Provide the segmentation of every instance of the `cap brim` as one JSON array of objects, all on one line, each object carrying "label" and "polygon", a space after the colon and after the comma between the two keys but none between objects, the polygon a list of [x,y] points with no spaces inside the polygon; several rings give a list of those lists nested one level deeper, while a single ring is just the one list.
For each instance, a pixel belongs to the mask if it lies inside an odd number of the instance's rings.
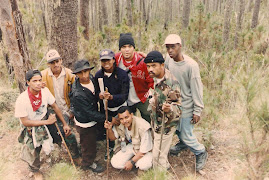
[{"label": "cap brim", "polygon": [[115,57],[108,56],[104,56],[99,59],[100,60],[105,60],[103,59],[107,60],[110,60],[114,58]]},{"label": "cap brim", "polygon": [[48,60],[47,63],[49,63],[59,59],[61,59],[61,57],[55,57],[55,58]]},{"label": "cap brim", "polygon": [[81,71],[89,69],[91,70],[95,67],[83,67],[81,68],[80,68],[72,72],[74,74],[75,74]]}]

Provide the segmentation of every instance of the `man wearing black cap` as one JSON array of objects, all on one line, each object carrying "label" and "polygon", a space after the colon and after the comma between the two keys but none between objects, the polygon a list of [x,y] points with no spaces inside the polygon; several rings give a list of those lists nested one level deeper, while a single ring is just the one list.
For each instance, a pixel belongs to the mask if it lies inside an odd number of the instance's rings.
[{"label": "man wearing black cap", "polygon": [[[181,115],[180,105],[181,107],[180,87],[178,82],[175,77],[171,74],[169,70],[165,69],[164,64],[164,59],[161,53],[157,51],[151,51],[147,56],[144,61],[147,65],[147,68],[150,76],[154,78],[154,89],[153,98],[150,99],[150,104],[149,108],[151,112],[151,118],[154,135],[153,160],[153,165],[161,167],[168,169],[170,166],[167,158],[173,135],[179,122],[179,118]],[[162,123],[164,125],[162,128]],[[161,150],[160,148],[161,143]]]},{"label": "man wearing black cap", "polygon": [[[101,70],[98,71],[95,75],[95,81],[97,85],[96,90],[97,95],[99,95],[101,112],[105,112],[103,100],[106,99],[108,100],[108,114],[114,117],[117,116],[117,111],[120,107],[125,106],[127,106],[127,102],[129,90],[129,79],[128,75],[125,71],[118,67],[116,67],[115,56],[114,52],[109,49],[105,49],[99,52],[101,63]],[[114,145],[114,141],[109,142],[110,150],[109,148],[111,157],[112,156]],[[104,134],[105,132],[104,125],[100,123],[100,128],[99,128]],[[105,88],[108,88],[108,92],[105,91]],[[107,153],[104,158],[107,159]]]},{"label": "man wearing black cap", "polygon": [[55,124],[56,120],[55,114],[51,114],[46,120],[47,106],[50,105],[63,124],[63,129],[66,136],[67,136],[72,132],[64,120],[63,116],[60,110],[55,102],[55,99],[48,89],[49,88],[42,88],[42,78],[41,74],[39,70],[29,70],[26,74],[26,82],[28,86],[27,90],[20,94],[16,101],[15,110],[15,117],[20,118],[21,126],[22,127],[18,141],[23,144],[21,159],[28,163],[30,170],[34,172],[39,171],[40,167],[40,153],[41,149],[48,155],[53,148],[53,141],[51,136],[46,125]]},{"label": "man wearing black cap", "polygon": [[[75,117],[74,119],[78,133],[80,134],[80,139],[82,158],[82,170],[90,169],[94,172],[100,173],[105,170],[102,166],[95,163],[94,160],[96,156],[96,123],[99,122],[104,123],[106,118],[104,114],[98,112],[98,108],[97,104],[98,98],[96,94],[94,78],[89,72],[95,67],[90,67],[89,61],[85,60],[80,60],[75,63],[73,72],[77,77],[75,81],[72,86],[72,89],[69,95],[71,104],[71,110]],[[109,121],[116,119],[109,116]]]},{"label": "man wearing black cap", "polygon": [[127,103],[131,108],[134,114],[138,108],[142,117],[150,123],[150,116],[148,110],[147,112],[148,103],[147,99],[149,95],[149,89],[153,87],[153,79],[149,76],[146,65],[143,60],[142,56],[135,51],[135,44],[131,34],[130,33],[120,34],[119,44],[119,48],[120,52],[115,55],[117,66],[127,71],[130,81],[130,85],[128,98]]}]

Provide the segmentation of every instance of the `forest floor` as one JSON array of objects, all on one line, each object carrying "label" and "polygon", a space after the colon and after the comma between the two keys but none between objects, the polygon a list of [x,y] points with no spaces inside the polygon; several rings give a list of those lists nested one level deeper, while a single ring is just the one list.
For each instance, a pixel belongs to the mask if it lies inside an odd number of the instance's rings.
[{"label": "forest floor", "polygon": [[[212,144],[208,149],[209,154],[207,164],[203,170],[204,174],[196,173],[195,170],[195,156],[188,150],[183,152],[177,156],[169,156],[169,161],[172,167],[169,171],[173,178],[184,179],[182,178],[193,179],[242,179],[246,178],[246,162],[242,159],[242,155],[240,151],[240,146],[242,137],[239,134],[238,127],[236,127],[232,120],[233,118],[223,119],[221,124],[216,129],[212,131]],[[20,159],[20,151],[21,145],[17,142],[18,128],[15,130],[4,130],[0,131],[0,179],[12,179],[23,180],[34,179],[33,174],[28,171],[27,164]],[[69,159],[67,155],[66,150],[55,145],[55,152],[50,156],[46,156],[42,151],[41,156],[42,162],[41,171],[44,177],[49,177],[49,173],[53,165],[59,162],[69,162]],[[117,170],[110,166],[109,171],[109,179],[117,179],[121,180],[134,179],[138,177],[137,172],[135,169],[129,172]],[[106,172],[98,174],[94,173],[90,170],[86,171],[81,170],[80,179],[107,179]],[[102,141],[98,143],[98,152],[97,161],[106,166],[106,162],[104,161],[105,143],[106,142]],[[0,122],[0,130],[3,129],[5,124],[8,124],[9,118],[13,111],[1,115],[7,117],[2,119]],[[199,124],[198,124],[195,131],[196,135],[201,140],[202,133],[199,129]],[[173,144],[175,144],[178,138],[174,135]]]}]

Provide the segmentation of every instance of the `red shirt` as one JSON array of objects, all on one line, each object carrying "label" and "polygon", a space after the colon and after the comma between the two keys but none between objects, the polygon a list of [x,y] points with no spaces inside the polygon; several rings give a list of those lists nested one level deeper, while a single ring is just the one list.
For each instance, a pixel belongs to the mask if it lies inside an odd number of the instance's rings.
[{"label": "red shirt", "polygon": [[124,58],[121,52],[118,53],[117,52],[115,56],[117,67],[121,61],[122,61],[126,68],[128,68],[131,72],[132,76],[132,80],[135,88],[136,93],[141,102],[144,103],[147,99],[149,94],[148,92],[149,88],[154,88],[154,82],[152,78],[149,75],[146,64],[144,63],[144,59],[141,60],[142,56],[135,52],[132,60],[131,63],[127,63]]}]

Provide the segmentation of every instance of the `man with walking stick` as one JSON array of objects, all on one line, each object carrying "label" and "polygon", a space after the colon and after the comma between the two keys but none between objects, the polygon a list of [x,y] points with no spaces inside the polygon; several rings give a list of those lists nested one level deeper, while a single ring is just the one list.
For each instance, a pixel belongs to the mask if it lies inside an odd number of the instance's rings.
[{"label": "man with walking stick", "polygon": [[[21,130],[20,134],[18,138],[19,142],[23,144],[21,159],[28,163],[29,169],[33,172],[38,173],[41,165],[40,158],[40,154],[41,148],[48,155],[53,149],[53,140],[48,129],[46,125],[50,125],[55,123],[56,119],[55,114],[52,114],[46,119],[47,107],[49,104],[53,109],[60,120],[63,124],[63,129],[66,136],[68,136],[71,132],[71,130],[65,121],[61,112],[57,105],[53,96],[50,92],[48,88],[42,88],[42,76],[40,70],[29,70],[26,74],[26,82],[28,86],[27,90],[20,94],[16,101],[15,110],[15,117],[20,118],[21,126]],[[39,176],[41,175],[39,172]]]},{"label": "man with walking stick", "polygon": [[173,135],[179,122],[179,118],[181,114],[180,105],[181,107],[180,87],[178,82],[175,78],[164,66],[164,59],[161,53],[157,51],[151,51],[147,56],[144,61],[147,65],[147,68],[150,76],[154,78],[154,88],[153,97],[149,100],[150,104],[148,109],[151,113],[151,123],[153,130],[154,136],[153,159],[153,167],[161,167],[167,170],[170,166],[167,158]]}]

